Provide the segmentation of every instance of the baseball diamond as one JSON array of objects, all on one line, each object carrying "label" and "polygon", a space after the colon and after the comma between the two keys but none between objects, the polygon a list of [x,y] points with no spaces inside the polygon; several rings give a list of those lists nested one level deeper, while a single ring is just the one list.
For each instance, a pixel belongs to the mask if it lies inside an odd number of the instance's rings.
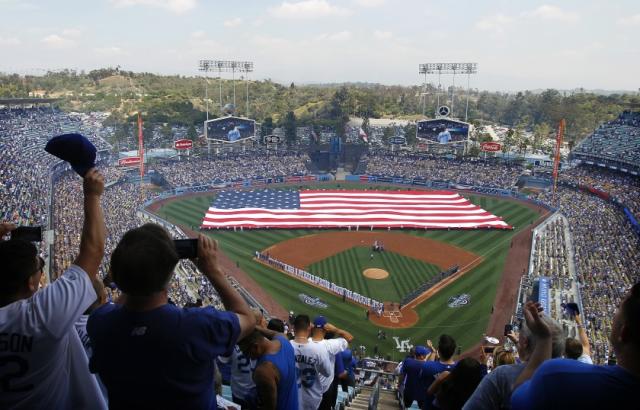
[{"label": "baseball diamond", "polygon": [[[371,322],[387,329],[387,335],[420,342],[446,331],[456,337],[463,349],[474,347],[483,333],[494,332],[506,321],[508,312],[504,311],[505,319],[491,314],[492,308],[510,304],[515,297],[512,290],[501,290],[505,286],[517,287],[510,275],[517,277],[527,263],[530,240],[526,233],[532,223],[544,218],[546,211],[529,203],[477,194],[463,195],[474,204],[504,219],[515,230],[406,230],[390,232],[383,230],[356,232],[346,230],[313,230],[305,229],[283,230],[207,230],[203,233],[218,239],[225,253],[246,276],[238,278],[242,284],[262,295],[260,301],[269,304],[275,302],[281,306],[281,311],[313,312],[313,308],[301,302],[298,295],[302,293],[322,299],[331,307],[322,313],[338,325],[351,329],[365,347],[372,348],[376,345],[383,351],[388,351],[392,357],[397,356],[392,339],[378,340],[376,326],[371,326]],[[382,240],[386,250],[413,258],[443,270],[457,263],[461,268],[473,264],[447,285],[431,289],[402,311],[402,316],[388,312],[379,316],[373,313],[367,316],[362,306],[343,301],[341,297],[295,279],[254,260],[256,250],[262,250],[281,257],[297,267],[310,266],[343,251],[365,245],[370,246],[377,239]],[[204,193],[160,201],[149,208],[160,216],[190,231],[200,223],[203,214],[215,196],[211,194]],[[469,304],[454,310],[447,307],[448,298],[463,293],[472,295]],[[372,188],[384,190],[398,189],[389,185],[369,185],[351,184],[350,189]],[[364,279],[359,269],[345,279],[347,284]],[[335,188],[336,184],[326,183],[302,188]],[[328,238],[321,247],[317,241],[322,237]],[[386,280],[397,281],[397,274]]]}]

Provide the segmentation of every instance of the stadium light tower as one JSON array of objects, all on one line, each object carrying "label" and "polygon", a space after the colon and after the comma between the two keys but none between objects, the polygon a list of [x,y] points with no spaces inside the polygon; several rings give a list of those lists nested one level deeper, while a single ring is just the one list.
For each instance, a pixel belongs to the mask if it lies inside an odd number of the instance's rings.
[{"label": "stadium light tower", "polygon": [[469,120],[468,119],[469,92],[470,84],[470,74],[477,74],[477,63],[424,63],[419,65],[419,74],[424,74],[425,78],[424,82],[425,92],[426,92],[427,75],[432,74],[438,74],[438,91],[437,104],[440,105],[441,74],[452,74],[453,76],[451,102],[451,112],[453,113],[455,90],[455,74],[467,74],[466,102],[465,121]]},{"label": "stadium light tower", "polygon": [[[245,61],[221,60],[199,60],[199,71],[202,71],[206,73],[213,71],[217,71],[219,75],[219,90],[220,108],[222,109],[223,106],[222,101],[222,72],[232,72],[233,92],[233,104],[235,109],[236,103],[235,73],[246,73],[245,77],[245,81],[247,81],[247,114],[248,112],[248,73],[253,72],[254,64],[253,62]],[[207,93],[206,88],[204,93]]]}]

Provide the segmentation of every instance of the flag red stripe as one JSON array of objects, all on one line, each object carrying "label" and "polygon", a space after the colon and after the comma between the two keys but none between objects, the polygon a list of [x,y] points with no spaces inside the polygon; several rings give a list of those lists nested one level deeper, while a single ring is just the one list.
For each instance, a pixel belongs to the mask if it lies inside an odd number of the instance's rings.
[{"label": "flag red stripe", "polygon": [[507,224],[500,218],[471,203],[466,199],[455,193],[447,191],[357,191],[339,190],[321,191],[300,191],[300,209],[269,209],[259,208],[219,209],[211,207],[206,214],[202,226],[208,228],[220,227],[225,228],[233,227],[254,228],[266,227],[273,228],[304,228],[361,226],[405,228],[466,228],[470,229],[487,227],[496,228],[510,228]]}]

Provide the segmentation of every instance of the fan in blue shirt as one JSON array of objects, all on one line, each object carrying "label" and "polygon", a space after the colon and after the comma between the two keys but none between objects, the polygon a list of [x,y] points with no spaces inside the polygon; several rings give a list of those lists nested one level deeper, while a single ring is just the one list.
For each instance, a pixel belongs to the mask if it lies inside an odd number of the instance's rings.
[{"label": "fan in blue shirt", "polygon": [[255,328],[254,316],[244,300],[229,284],[217,263],[217,242],[202,235],[198,238],[197,265],[217,291],[227,311],[218,311],[212,307],[181,309],[168,303],[167,290],[178,256],[174,243],[164,229],[158,225],[148,224],[129,231],[124,235],[111,256],[111,268],[114,281],[123,292],[122,305],[108,304],[96,310],[89,318],[87,330],[93,344],[93,355],[90,361],[90,370],[99,374],[107,389],[110,409],[145,409],[149,408],[178,409],[209,409],[215,406],[215,394],[213,390],[214,362],[218,355],[230,353],[237,341]]},{"label": "fan in blue shirt", "polygon": [[[437,350],[439,359],[435,361],[429,360],[423,364],[420,374],[420,380],[425,391],[426,392],[439,374],[445,371],[451,371],[455,366],[455,362],[452,358],[455,352],[457,346],[455,340],[449,335],[444,334],[440,336]],[[434,408],[432,404],[435,397],[429,394],[425,394],[424,406],[421,406],[422,409],[429,409]]]},{"label": "fan in blue shirt", "polygon": [[528,303],[525,309],[525,317],[529,328],[536,332],[542,340],[537,343],[531,358],[516,384],[521,384],[512,394],[511,403],[513,409],[565,409],[569,408],[592,409],[639,409],[638,394],[640,390],[640,283],[636,283],[622,301],[613,319],[610,341],[618,361],[618,366],[594,366],[571,360],[556,359],[548,360],[551,343],[548,330],[536,314],[536,306]]}]

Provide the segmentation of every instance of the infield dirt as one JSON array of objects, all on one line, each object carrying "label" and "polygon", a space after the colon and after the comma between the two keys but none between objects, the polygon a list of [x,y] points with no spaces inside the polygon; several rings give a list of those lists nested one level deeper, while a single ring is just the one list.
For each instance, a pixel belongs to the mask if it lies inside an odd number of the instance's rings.
[{"label": "infield dirt", "polygon": [[284,241],[265,249],[262,253],[267,253],[274,258],[300,268],[306,268],[310,265],[348,249],[358,246],[372,246],[375,241],[383,242],[385,250],[390,251],[435,265],[444,270],[449,268],[453,265],[466,266],[477,260],[478,256],[463,249],[441,242],[425,238],[417,237],[402,233],[373,231],[369,232],[360,232],[336,231],[303,236]]}]

